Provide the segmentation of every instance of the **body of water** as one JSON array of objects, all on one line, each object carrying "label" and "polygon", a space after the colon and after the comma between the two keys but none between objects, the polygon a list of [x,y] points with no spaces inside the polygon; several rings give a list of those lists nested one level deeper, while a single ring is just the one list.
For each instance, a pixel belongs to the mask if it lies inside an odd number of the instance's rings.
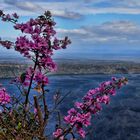
[{"label": "body of water", "polygon": [[[104,105],[102,110],[98,115],[94,116],[93,115],[92,124],[88,129],[90,130],[90,134],[87,138],[87,140],[140,140],[140,75],[132,74],[134,75],[123,75],[129,79],[129,84],[121,89],[119,90],[117,95],[111,98],[111,103],[108,105]],[[102,82],[108,80],[110,80],[112,76],[122,77],[121,76],[121,75],[58,75],[60,76],[54,75],[56,76],[49,76],[50,82],[50,86],[49,84],[48,88],[50,92],[47,96],[47,101],[50,107],[54,106],[52,101],[55,91],[59,89],[63,95],[70,91],[72,92],[71,94],[67,96],[63,102],[60,107],[60,111],[61,110],[63,115],[66,115],[67,110],[73,107],[75,101],[80,100],[88,90],[96,87]],[[9,86],[9,80],[11,79],[0,79],[0,83],[1,83],[7,88],[8,92],[12,94],[14,93],[18,94],[18,91],[16,87],[12,85]],[[48,127],[49,128],[54,128],[55,124],[51,123]],[[51,121],[55,120],[54,115],[52,119],[51,117]]]}]

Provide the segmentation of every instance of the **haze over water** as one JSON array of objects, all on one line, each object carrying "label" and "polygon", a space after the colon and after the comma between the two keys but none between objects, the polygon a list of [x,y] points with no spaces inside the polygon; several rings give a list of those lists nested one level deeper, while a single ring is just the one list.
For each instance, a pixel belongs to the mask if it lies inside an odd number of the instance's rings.
[{"label": "haze over water", "polygon": [[[62,50],[59,52],[55,52],[54,56],[52,57],[56,60],[70,60],[68,59],[77,60],[90,60],[88,59],[95,60],[122,60],[129,61],[140,62],[140,52],[135,50],[131,51],[117,52],[105,51],[96,49],[92,49],[89,51],[79,51],[75,49],[69,51],[69,47],[68,50]],[[15,60],[20,62],[21,61],[28,60],[22,56],[17,52],[16,52],[13,50],[8,50],[4,48],[1,48],[0,55],[0,62],[3,61],[7,61],[11,62]]]}]

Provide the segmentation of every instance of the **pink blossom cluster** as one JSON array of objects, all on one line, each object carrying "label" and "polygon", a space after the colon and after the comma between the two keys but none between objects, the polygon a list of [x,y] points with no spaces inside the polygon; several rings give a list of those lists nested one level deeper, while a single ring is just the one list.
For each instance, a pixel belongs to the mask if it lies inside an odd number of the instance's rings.
[{"label": "pink blossom cluster", "polygon": [[63,133],[63,130],[60,128],[58,128],[54,133],[53,131],[53,135],[55,138],[59,137],[59,139],[60,140],[64,140],[64,136],[58,137]]},{"label": "pink blossom cluster", "polygon": [[[19,17],[17,14],[18,13],[13,13],[12,15],[3,13],[2,9],[1,11],[0,9],[0,16],[2,21],[6,22],[9,21],[7,22],[12,22],[16,24],[17,20]],[[14,45],[14,43],[8,40],[1,40],[1,37],[0,40],[0,44],[8,49],[9,49],[13,46],[11,45]]]},{"label": "pink blossom cluster", "polygon": [[3,39],[2,41],[0,37],[0,43],[1,45],[8,49],[10,49],[12,45],[12,42],[7,40],[3,41]]},{"label": "pink blossom cluster", "polygon": [[18,13],[13,13],[12,15],[3,13],[2,9],[1,11],[0,9],[0,16],[2,19],[2,21],[12,21],[16,22],[16,20],[20,17],[16,14]]},{"label": "pink blossom cluster", "polygon": [[19,52],[25,57],[29,58],[30,59],[34,62],[35,66],[36,67],[29,68],[25,73],[23,77],[23,75],[15,80],[18,82],[22,83],[25,87],[30,85],[30,80],[34,80],[36,83],[46,85],[48,84],[48,79],[43,71],[56,71],[57,67],[55,63],[52,59],[52,57],[54,50],[65,49],[67,45],[68,45],[72,42],[67,38],[69,37],[65,37],[65,38],[60,40],[55,37],[56,31],[55,33],[54,27],[56,23],[55,23],[51,17],[51,12],[47,11],[42,15],[37,18],[33,19],[32,18],[28,21],[24,23],[19,23],[14,19],[18,19],[18,15],[15,13],[11,15],[7,15],[2,12],[4,11],[0,11],[0,16],[3,21],[9,21],[14,23],[14,27],[16,30],[20,30],[23,34],[22,36],[18,37],[17,38],[15,42],[5,41],[4,41],[0,39],[0,44],[8,49],[14,47],[15,50]]},{"label": "pink blossom cluster", "polygon": [[33,84],[36,85],[40,85],[41,87],[41,85],[45,86],[48,85],[49,81],[47,76],[41,72],[37,70],[36,71],[31,67],[29,67],[26,71],[25,73],[24,73],[20,76],[13,80],[12,83],[17,83],[18,84],[19,83],[23,85],[24,87],[28,87],[30,85],[30,81],[32,76],[32,74],[34,74],[33,79]]},{"label": "pink blossom cluster", "polygon": [[46,12],[45,14],[35,19],[31,19],[27,22],[25,23],[17,24],[13,27],[17,30],[19,30],[22,32],[30,35],[30,37],[25,35],[23,36],[18,37],[15,43],[15,49],[25,56],[25,57],[32,58],[35,62],[35,57],[37,57],[37,63],[40,68],[43,67],[44,69],[49,68],[50,70],[54,70],[56,67],[51,57],[53,54],[53,50],[57,50],[62,48],[66,48],[67,45],[70,44],[70,41],[66,36],[64,40],[58,40],[55,36],[56,33],[54,29],[55,23],[51,18],[51,14]]},{"label": "pink blossom cluster", "polygon": [[6,89],[4,88],[0,88],[0,104],[2,105],[6,104],[10,102],[10,97],[6,91]]},{"label": "pink blossom cluster", "polygon": [[[64,121],[68,124],[69,124],[71,128],[76,128],[77,133],[83,138],[85,137],[86,133],[84,129],[84,127],[88,127],[91,123],[91,115],[94,114],[98,113],[102,108],[101,105],[102,103],[107,104],[110,102],[110,95],[115,95],[116,93],[116,89],[121,87],[128,82],[126,78],[117,79],[113,77],[111,81],[104,82],[97,88],[89,90],[85,96],[83,98],[83,102],[76,102],[75,104],[75,108],[73,108],[68,111],[68,115],[64,117]],[[54,137],[58,138],[60,136],[66,135],[66,133],[61,131],[56,130],[55,134],[54,132]],[[59,127],[58,129],[60,129]]]}]

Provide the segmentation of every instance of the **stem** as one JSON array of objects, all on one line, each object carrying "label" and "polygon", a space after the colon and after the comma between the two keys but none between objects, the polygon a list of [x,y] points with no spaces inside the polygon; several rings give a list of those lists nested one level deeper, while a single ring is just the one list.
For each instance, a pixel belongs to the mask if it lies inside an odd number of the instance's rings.
[{"label": "stem", "polygon": [[71,131],[72,138],[73,136],[72,140],[76,140],[75,137],[74,133],[72,132]]},{"label": "stem", "polygon": [[48,119],[49,113],[48,109],[45,98],[45,94],[44,85],[42,85],[42,88],[43,98],[44,112],[45,113],[44,116],[44,127],[46,124]]},{"label": "stem", "polygon": [[41,109],[36,96],[34,96],[34,105],[37,110],[37,114],[39,121],[41,129],[43,126],[43,121]]},{"label": "stem", "polygon": [[58,123],[60,127],[61,125],[61,115],[59,111],[58,113]]},{"label": "stem", "polygon": [[[27,93],[26,93],[25,106],[25,111],[28,104],[29,100],[29,95],[31,88],[34,76],[34,71],[33,74],[32,74],[30,82]],[[33,70],[35,71],[36,67],[37,67],[38,55],[36,55],[36,59]]]}]

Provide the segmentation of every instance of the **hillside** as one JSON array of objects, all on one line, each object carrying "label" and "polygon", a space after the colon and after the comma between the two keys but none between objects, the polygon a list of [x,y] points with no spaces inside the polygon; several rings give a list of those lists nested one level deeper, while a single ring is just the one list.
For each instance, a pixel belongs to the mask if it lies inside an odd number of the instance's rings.
[{"label": "hillside", "polygon": [[[66,60],[64,61],[57,61],[58,67],[58,71],[50,74],[131,74],[136,74],[140,73],[140,63],[129,62],[121,61],[96,61],[98,60],[90,61],[78,61]],[[25,71],[25,70],[29,64],[25,63],[2,63],[1,61],[0,66],[0,78],[7,78],[14,77],[20,74]]]}]

